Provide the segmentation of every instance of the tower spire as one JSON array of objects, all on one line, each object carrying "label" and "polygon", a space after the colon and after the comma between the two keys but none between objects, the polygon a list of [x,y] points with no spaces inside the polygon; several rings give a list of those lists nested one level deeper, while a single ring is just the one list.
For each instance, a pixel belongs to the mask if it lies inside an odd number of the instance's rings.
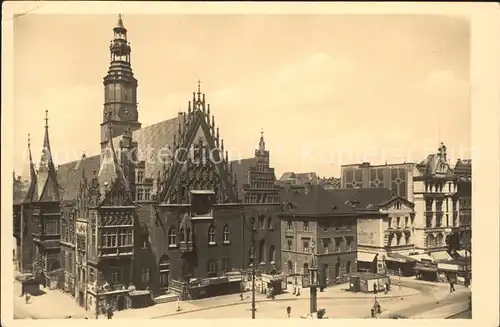
[{"label": "tower spire", "polygon": [[120,14],[119,12],[118,17],[117,27],[124,29],[126,28],[124,27],[121,13]]},{"label": "tower spire", "polygon": [[265,151],[265,146],[264,135],[263,137],[264,133],[263,129],[262,128],[261,131],[261,135],[259,143],[259,151],[262,153],[266,152]]},{"label": "tower spire", "polygon": [[32,157],[31,148],[31,141],[30,134],[28,134],[28,146],[29,158],[30,172],[30,176],[31,180],[34,180],[36,177],[36,172]]},{"label": "tower spire", "polygon": [[45,130],[44,139],[41,158],[40,163],[40,170],[45,169],[50,169],[49,165],[53,165],[51,153],[50,142],[49,138],[48,125],[48,110],[45,110]]},{"label": "tower spire", "polygon": [[55,202],[59,201],[59,186],[57,180],[56,169],[54,164],[51,150],[49,137],[48,114],[48,109],[45,112],[45,132],[43,145],[41,157],[39,165],[39,169],[37,177],[38,189],[38,194],[40,197],[40,201],[50,201]]},{"label": "tower spire", "polygon": [[[137,89],[138,85],[137,80],[134,76],[131,65],[131,46],[127,39],[127,30],[124,25],[122,15],[120,12],[117,21],[113,28],[113,37],[109,48],[110,54],[110,65],[107,74],[103,79],[105,98],[103,113],[103,118],[101,124],[101,153],[105,149],[108,139],[123,135],[126,129],[133,131],[140,129],[141,125],[138,120],[137,95]],[[112,113],[113,129],[113,134],[108,134],[108,120],[110,111]],[[116,91],[120,88],[120,92]]]},{"label": "tower spire", "polygon": [[29,202],[36,201],[38,198],[37,176],[37,174],[34,163],[33,162],[31,150],[31,143],[30,134],[28,134],[28,151],[29,155],[30,177],[30,183],[28,191],[24,200],[25,202]]}]

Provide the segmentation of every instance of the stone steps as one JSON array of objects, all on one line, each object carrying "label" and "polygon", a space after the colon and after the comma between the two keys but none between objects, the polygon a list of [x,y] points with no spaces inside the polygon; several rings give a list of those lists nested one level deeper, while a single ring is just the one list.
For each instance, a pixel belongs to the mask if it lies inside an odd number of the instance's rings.
[{"label": "stone steps", "polygon": [[166,303],[173,302],[177,301],[178,297],[178,295],[176,294],[165,294],[154,298],[153,300],[155,303],[156,304]]}]

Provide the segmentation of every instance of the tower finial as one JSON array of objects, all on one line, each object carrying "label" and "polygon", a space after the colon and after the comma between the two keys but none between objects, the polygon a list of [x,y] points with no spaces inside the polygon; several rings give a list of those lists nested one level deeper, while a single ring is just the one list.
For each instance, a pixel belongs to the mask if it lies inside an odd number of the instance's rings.
[{"label": "tower finial", "polygon": [[30,149],[31,144],[30,133],[28,133],[28,149]]},{"label": "tower finial", "polygon": [[122,28],[124,27],[121,13],[119,13],[118,16],[118,21],[117,26]]},{"label": "tower finial", "polygon": [[198,84],[197,93],[199,97],[201,94],[201,81],[199,78],[197,82]]},{"label": "tower finial", "polygon": [[45,110],[45,128],[48,128],[48,110]]},{"label": "tower finial", "polygon": [[265,151],[265,143],[263,135],[264,133],[263,129],[261,127],[261,135],[259,143],[259,150],[262,155]]}]

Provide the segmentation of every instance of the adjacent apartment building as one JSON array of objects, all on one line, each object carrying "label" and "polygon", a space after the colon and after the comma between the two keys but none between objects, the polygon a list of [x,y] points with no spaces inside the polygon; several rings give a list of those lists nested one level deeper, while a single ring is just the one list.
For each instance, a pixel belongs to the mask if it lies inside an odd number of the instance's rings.
[{"label": "adjacent apartment building", "polygon": [[[450,258],[446,253],[447,247],[447,241],[452,235],[461,233],[462,237],[470,240],[470,161],[458,160],[455,170],[449,163],[445,145],[441,143],[436,153],[429,154],[426,159],[417,164],[409,163],[378,165],[371,165],[367,162],[360,164],[345,165],[341,167],[342,179],[341,184],[343,188],[387,188],[396,196],[403,198],[413,205],[412,242],[414,246],[414,253],[431,253],[435,261]],[[411,215],[400,215],[406,220],[406,216],[411,221]],[[460,217],[464,217],[461,222]]]}]

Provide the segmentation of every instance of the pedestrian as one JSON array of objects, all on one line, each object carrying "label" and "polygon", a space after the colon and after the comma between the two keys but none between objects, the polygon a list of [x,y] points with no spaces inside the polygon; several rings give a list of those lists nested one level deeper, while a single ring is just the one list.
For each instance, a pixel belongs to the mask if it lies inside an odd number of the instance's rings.
[{"label": "pedestrian", "polygon": [[25,303],[28,304],[30,299],[30,295],[31,294],[27,293],[25,295]]},{"label": "pedestrian", "polygon": [[451,290],[451,292],[455,292],[454,284],[454,280],[451,280],[451,286],[450,284]]},{"label": "pedestrian", "polygon": [[243,293],[240,293],[240,300],[243,301],[244,300],[244,296]]},{"label": "pedestrian", "polygon": [[388,291],[388,283],[385,283],[384,286],[384,294],[387,295]]},{"label": "pedestrian", "polygon": [[288,305],[286,309],[288,318],[290,318],[291,314],[291,307],[289,306]]},{"label": "pedestrian", "polygon": [[375,282],[373,285],[373,290],[374,294],[377,294],[377,285]]},{"label": "pedestrian", "polygon": [[113,312],[111,305],[109,305],[107,309],[107,319],[112,319],[113,315],[114,315]]}]

